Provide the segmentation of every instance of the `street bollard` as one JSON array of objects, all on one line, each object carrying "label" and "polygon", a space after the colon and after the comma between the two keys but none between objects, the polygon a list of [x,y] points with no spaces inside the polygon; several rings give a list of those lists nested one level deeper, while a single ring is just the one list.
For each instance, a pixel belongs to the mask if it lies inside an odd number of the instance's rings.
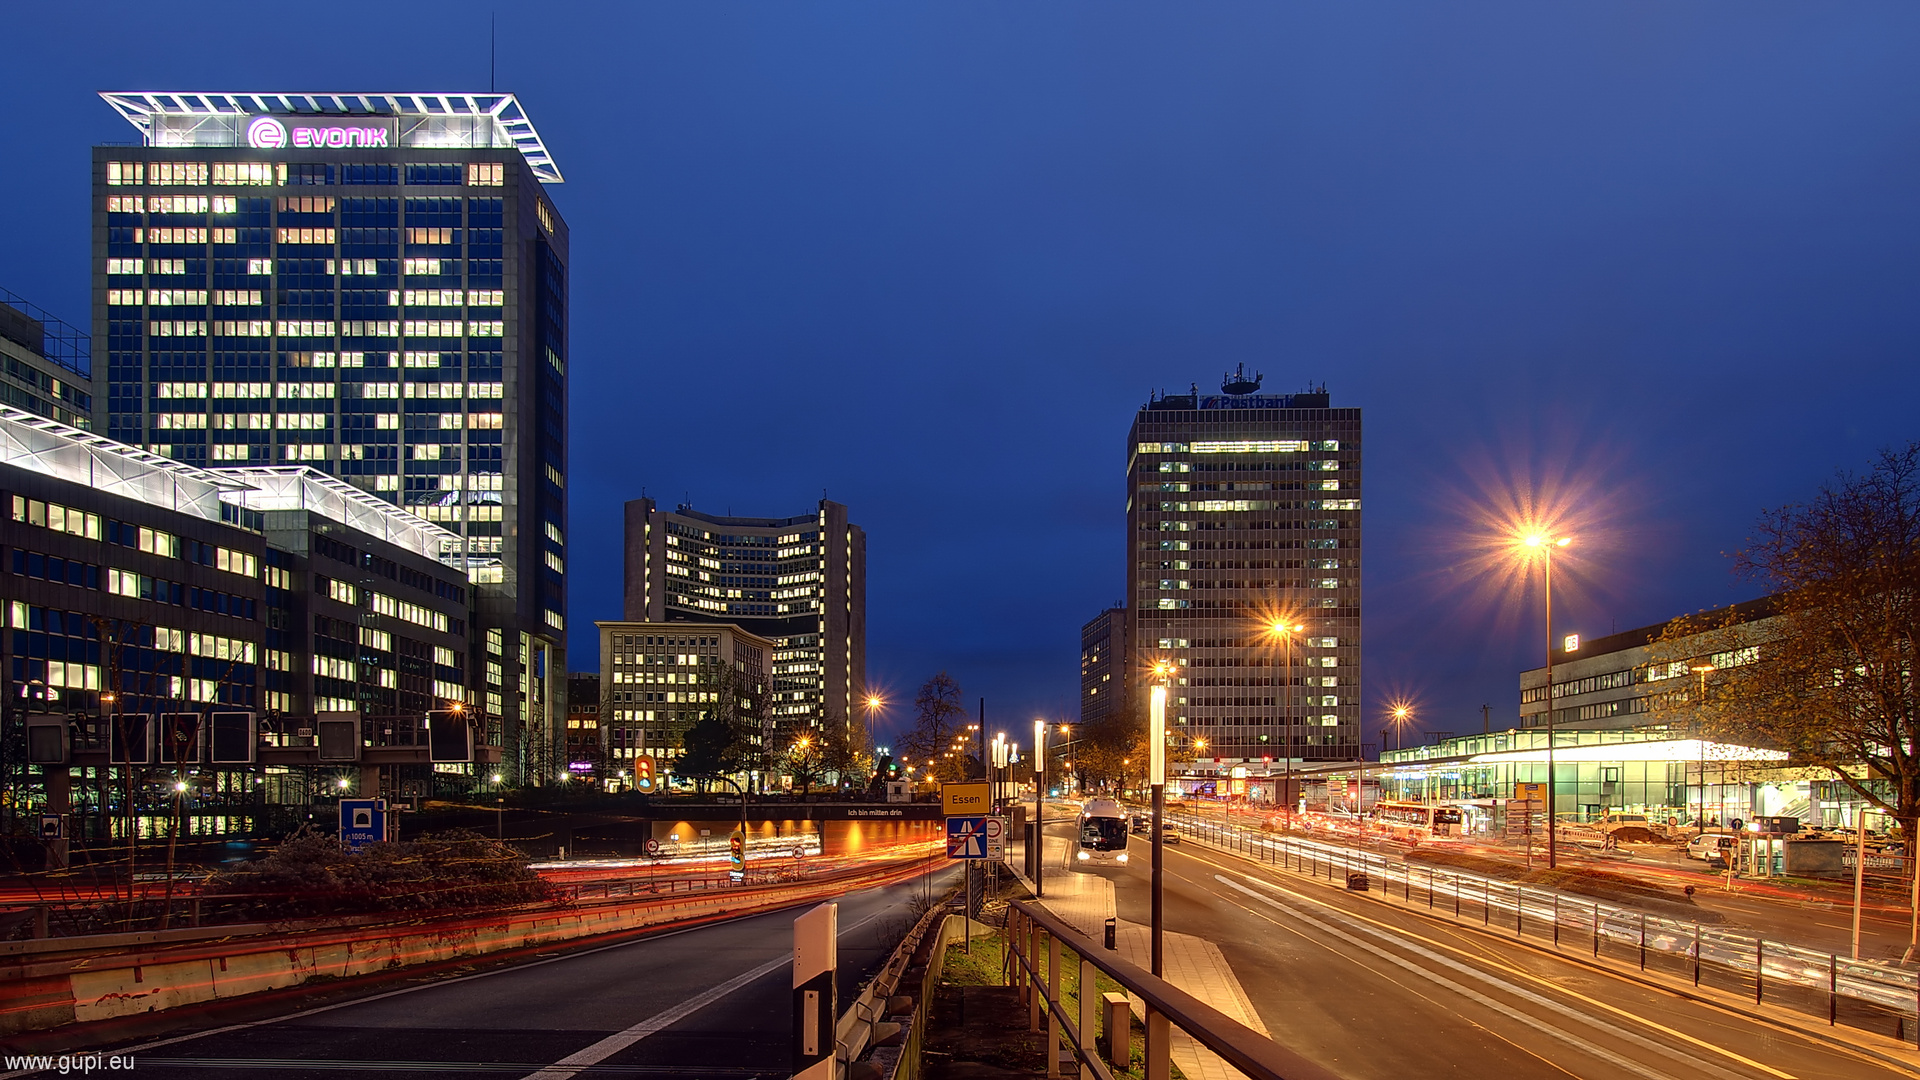
[{"label": "street bollard", "polygon": [[1110,917],[1105,920],[1104,927],[1104,948],[1110,951],[1117,950],[1117,918]]},{"label": "street bollard", "polygon": [[1131,1062],[1130,1028],[1131,1024],[1130,1004],[1126,993],[1108,992],[1102,996],[1107,1057],[1110,1064],[1119,1069],[1127,1069]]}]

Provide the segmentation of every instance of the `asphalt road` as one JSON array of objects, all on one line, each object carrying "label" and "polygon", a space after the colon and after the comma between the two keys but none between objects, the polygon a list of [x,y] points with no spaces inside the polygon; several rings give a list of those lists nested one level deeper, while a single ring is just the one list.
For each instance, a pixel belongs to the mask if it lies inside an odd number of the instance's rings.
[{"label": "asphalt road", "polygon": [[[1484,1080],[1559,1077],[1605,1080],[1616,1078],[1876,1078],[1908,1075],[1871,1058],[1504,941],[1500,937],[1440,924],[1414,914],[1187,844],[1166,848],[1165,928],[1204,937],[1218,944],[1275,1039],[1349,1077],[1385,1080],[1454,1075]],[[1120,867],[1090,871],[1114,878],[1119,917],[1144,924],[1150,916],[1149,858]]]},{"label": "asphalt road", "polygon": [[[563,952],[524,963],[216,1030],[107,1051],[133,1055],[141,1077],[267,1076],[282,1080],[438,1075],[524,1077],[557,1080],[572,1076],[663,1076],[730,1079],[789,1076],[792,922],[805,906],[597,948]],[[844,1006],[879,967],[912,920],[909,904],[929,888],[924,878],[839,897],[839,992]],[[934,893],[952,883],[952,869],[934,874]]]}]

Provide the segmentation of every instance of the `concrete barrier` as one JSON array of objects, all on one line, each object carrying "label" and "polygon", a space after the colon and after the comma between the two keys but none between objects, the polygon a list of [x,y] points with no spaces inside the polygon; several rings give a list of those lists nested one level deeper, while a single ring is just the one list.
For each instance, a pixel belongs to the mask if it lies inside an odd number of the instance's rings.
[{"label": "concrete barrier", "polygon": [[55,941],[39,954],[15,954],[0,971],[0,1036],[158,1011],[298,986],[317,977],[350,978],[403,968],[721,917],[756,913],[887,884],[924,872],[939,859],[817,880],[641,900],[622,899],[570,906],[474,913],[407,926],[321,928],[136,948],[126,952],[60,957]]}]

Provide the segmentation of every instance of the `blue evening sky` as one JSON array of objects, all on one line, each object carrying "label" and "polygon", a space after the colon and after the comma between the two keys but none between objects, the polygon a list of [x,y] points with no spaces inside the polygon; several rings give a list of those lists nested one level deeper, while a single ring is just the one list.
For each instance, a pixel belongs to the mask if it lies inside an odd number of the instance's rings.
[{"label": "blue evening sky", "polygon": [[[1920,8],[1910,3],[1100,2],[499,4],[498,88],[518,93],[568,178],[551,194],[572,227],[572,650],[593,656],[591,620],[620,615],[620,502],[640,494],[743,516],[806,513],[824,489],[869,531],[870,672],[899,701],[944,668],[1000,722],[1076,710],[1079,624],[1123,594],[1124,433],[1150,389],[1184,390],[1244,361],[1281,392],[1324,381],[1337,405],[1366,409],[1366,663],[1369,728],[1393,694],[1414,698],[1424,727],[1461,731],[1515,714],[1517,671],[1540,656],[1539,598],[1483,559],[1474,539],[1491,508],[1537,490],[1571,505],[1578,542],[1555,589],[1561,627],[1595,636],[1754,595],[1726,566],[1759,508],[1803,497],[1838,468],[1863,468],[1875,447],[1917,437],[1916,282],[1920,275]],[[100,90],[468,90],[488,87],[488,5],[398,2],[313,4],[13,4],[0,76],[0,284],[84,327],[88,322],[88,146],[134,135],[95,95]]]}]

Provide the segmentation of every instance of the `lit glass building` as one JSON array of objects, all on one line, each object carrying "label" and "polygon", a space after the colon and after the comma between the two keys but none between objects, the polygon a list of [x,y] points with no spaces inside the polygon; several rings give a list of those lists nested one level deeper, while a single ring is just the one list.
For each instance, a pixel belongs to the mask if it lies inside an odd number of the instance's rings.
[{"label": "lit glass building", "polygon": [[815,512],[786,518],[750,518],[707,515],[684,505],[666,512],[644,497],[626,504],[625,617],[628,622],[674,622],[729,623],[771,642],[768,737],[781,738],[818,726],[828,719],[849,724],[864,718],[858,713],[865,696],[865,533],[849,521],[846,506],[823,499]]},{"label": "lit glass building", "polygon": [[[1179,665],[1167,712],[1172,738],[1196,760],[1173,768],[1205,776],[1239,765],[1256,774],[1281,770],[1285,761],[1354,760],[1361,753],[1361,409],[1331,407],[1325,389],[1289,395],[1260,395],[1258,378],[1235,373],[1224,380],[1221,394],[1156,395],[1138,413],[1128,438],[1128,604],[1132,609],[1133,662],[1143,667],[1164,659]],[[1281,617],[1304,628],[1288,644],[1268,628]]]},{"label": "lit glass building", "polygon": [[562,177],[515,98],[508,94],[109,93],[102,96],[141,133],[140,147],[97,146],[93,157],[94,341],[106,343],[106,433],[188,465],[212,468],[306,464],[444,527],[452,534],[440,558],[468,571],[476,590],[472,661],[475,702],[506,749],[508,769],[532,779],[555,776],[565,708],[565,624],[568,230],[543,189]]}]

